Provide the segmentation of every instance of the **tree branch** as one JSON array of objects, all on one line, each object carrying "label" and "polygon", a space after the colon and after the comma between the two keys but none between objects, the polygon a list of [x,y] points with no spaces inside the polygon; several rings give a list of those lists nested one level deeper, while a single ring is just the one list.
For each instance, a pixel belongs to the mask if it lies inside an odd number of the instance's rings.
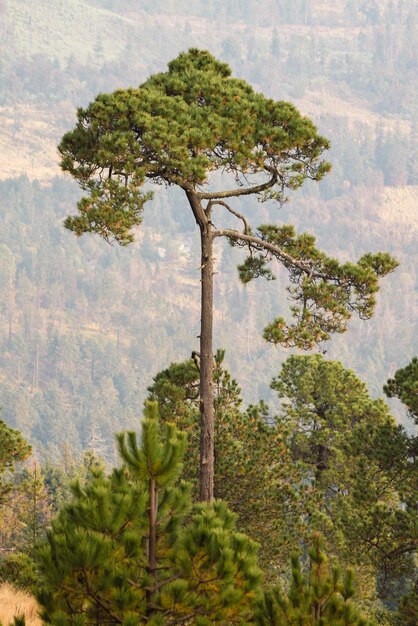
[{"label": "tree branch", "polygon": [[244,242],[249,244],[254,247],[257,251],[267,251],[277,258],[299,269],[311,278],[321,278],[326,279],[326,277],[321,274],[314,271],[312,263],[305,263],[295,258],[277,246],[266,241],[257,236],[232,230],[213,230],[213,237],[226,237],[238,242]]},{"label": "tree branch", "polygon": [[187,189],[184,189],[187,197],[194,216],[197,224],[202,229],[206,229],[209,222],[209,220],[201,204],[199,194],[191,191]]},{"label": "tree branch", "polygon": [[256,194],[266,190],[272,187],[276,184],[278,179],[278,175],[276,171],[272,171],[272,178],[268,181],[259,185],[252,187],[239,188],[225,191],[215,192],[196,192],[197,197],[200,199],[208,199],[206,200],[218,199],[241,196],[246,195]]},{"label": "tree branch", "polygon": [[218,205],[222,206],[228,210],[232,214],[243,222],[244,226],[244,234],[250,234],[251,230],[247,221],[245,217],[241,214],[230,207],[227,203],[220,200],[209,200],[206,210],[209,212],[212,206]]}]

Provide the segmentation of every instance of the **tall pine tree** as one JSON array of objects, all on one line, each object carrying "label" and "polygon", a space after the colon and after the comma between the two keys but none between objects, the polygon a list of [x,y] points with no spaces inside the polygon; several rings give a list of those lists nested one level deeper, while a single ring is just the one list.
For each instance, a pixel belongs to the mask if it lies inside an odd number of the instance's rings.
[{"label": "tall pine tree", "polygon": [[[231,69],[206,51],[191,49],[169,63],[168,72],[153,75],[139,87],[100,95],[85,109],[79,109],[76,128],[64,136],[59,147],[62,157],[61,167],[74,177],[88,194],[78,203],[79,215],[67,218],[65,225],[79,236],[87,232],[97,233],[106,239],[127,246],[134,238],[133,228],[141,222],[144,205],[151,195],[140,190],[146,181],[180,186],[200,231],[201,256],[200,403],[200,496],[203,501],[213,498],[214,460],[213,354],[213,284],[215,239],[224,238],[249,254],[239,269],[240,278],[245,283],[258,276],[273,279],[268,263],[276,259],[290,274],[291,319],[278,318],[264,330],[264,337],[273,343],[306,349],[338,332],[343,332],[354,311],[365,320],[373,314],[379,279],[398,265],[387,253],[366,254],[356,263],[340,263],[316,248],[314,237],[307,234],[297,235],[292,226],[267,224],[254,228],[233,203],[246,196],[284,203],[287,191],[299,188],[306,179],[320,180],[331,167],[321,159],[329,145],[310,120],[304,117],[290,103],[273,101],[256,92],[244,81],[231,77]],[[236,228],[214,226],[221,221],[220,211],[236,220]],[[224,189],[216,189],[215,171],[223,172],[226,178]]]}]

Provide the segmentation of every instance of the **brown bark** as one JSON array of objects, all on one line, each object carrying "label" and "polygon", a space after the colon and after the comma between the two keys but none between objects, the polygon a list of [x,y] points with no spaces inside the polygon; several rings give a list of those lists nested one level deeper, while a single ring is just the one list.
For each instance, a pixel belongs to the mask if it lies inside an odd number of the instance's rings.
[{"label": "brown bark", "polygon": [[153,587],[147,589],[146,593],[147,599],[147,614],[150,609],[151,600],[157,584],[157,556],[156,552],[157,548],[157,496],[156,482],[154,477],[151,477],[149,481],[149,502],[148,515],[149,525],[148,548],[148,557],[147,570],[153,580]]},{"label": "brown bark", "polygon": [[211,501],[214,496],[214,436],[213,373],[214,364],[213,357],[213,231],[210,219],[210,205],[205,212],[196,193],[188,191],[187,196],[195,218],[200,229],[201,237],[201,313],[200,340],[200,466],[199,470],[200,482],[200,501]]},{"label": "brown bark", "polygon": [[200,501],[210,501],[214,495],[214,418],[213,395],[213,307],[213,239],[209,224],[206,230],[201,230],[201,318],[200,341]]}]

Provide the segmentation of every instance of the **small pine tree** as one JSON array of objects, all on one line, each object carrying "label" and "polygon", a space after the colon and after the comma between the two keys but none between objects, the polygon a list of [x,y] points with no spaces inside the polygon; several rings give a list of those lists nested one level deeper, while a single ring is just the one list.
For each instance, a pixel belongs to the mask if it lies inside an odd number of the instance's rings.
[{"label": "small pine tree", "polygon": [[412,418],[418,423],[418,357],[413,357],[409,364],[403,368],[397,370],[393,378],[388,380],[386,385],[384,387],[384,391],[388,397],[397,397],[403,402]]},{"label": "small pine tree", "polygon": [[289,591],[285,594],[278,586],[266,591],[256,611],[255,622],[256,626],[373,626],[372,622],[360,615],[353,602],[354,590],[354,582],[352,570],[348,570],[342,575],[338,569],[330,569],[327,558],[322,549],[322,536],[318,533],[313,536],[312,546],[309,552],[310,560],[309,574],[305,575],[302,570],[300,559],[296,556],[292,557],[292,575]]},{"label": "small pine tree", "polygon": [[29,491],[29,481],[23,481],[16,476],[16,468],[31,455],[31,447],[17,430],[11,429],[0,419],[0,580],[9,580],[24,586],[29,585],[33,579],[33,564],[28,552],[27,534],[28,524],[34,523],[30,533],[32,537],[39,529],[35,519],[40,502],[39,495],[39,486],[36,480],[30,486],[31,508],[30,515],[25,515],[25,507],[28,503]]},{"label": "small pine tree", "polygon": [[38,541],[43,537],[51,515],[43,474],[38,464],[34,461],[33,465],[24,472],[23,479],[20,485],[20,489],[23,495],[23,500],[20,507],[19,519],[22,529],[20,548],[29,554],[33,552]]},{"label": "small pine tree", "polygon": [[12,483],[7,480],[8,476],[14,469],[15,465],[29,457],[31,452],[31,447],[23,438],[19,431],[13,429],[7,426],[6,423],[0,420],[0,506],[5,502],[12,488]]},{"label": "small pine tree", "polygon": [[117,439],[123,466],[106,477],[102,470],[93,470],[91,480],[83,487],[78,483],[73,486],[73,500],[62,508],[38,554],[42,587],[38,594],[44,622],[55,625],[110,624],[161,626],[181,623],[208,626],[212,624],[245,624],[250,622],[253,604],[257,594],[260,575],[256,562],[256,545],[235,529],[235,517],[220,501],[192,506],[189,485],[179,481],[185,447],[185,436],[172,424],[159,423],[156,403],[148,403],[142,426],[142,437],[140,446],[134,433],[120,434]]}]

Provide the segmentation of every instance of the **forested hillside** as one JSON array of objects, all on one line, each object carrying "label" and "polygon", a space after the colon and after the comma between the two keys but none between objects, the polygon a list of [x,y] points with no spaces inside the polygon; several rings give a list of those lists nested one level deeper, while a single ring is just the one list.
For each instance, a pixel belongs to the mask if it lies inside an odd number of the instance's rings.
[{"label": "forested hillside", "polygon": [[[206,48],[230,64],[234,72],[274,99],[289,99],[313,119],[332,146],[328,157],[334,168],[319,185],[313,182],[293,194],[286,207],[245,203],[254,225],[272,220],[292,224],[317,236],[320,247],[343,261],[360,257],[366,251],[388,250],[401,264],[383,283],[375,318],[367,322],[352,321],[348,332],[323,347],[329,356],[356,370],[377,396],[387,378],[417,352],[417,213],[418,179],[417,161],[411,158],[416,144],[418,119],[414,87],[416,3],[410,0],[396,2],[295,0],[204,2],[159,1],[3,0],[0,4],[1,66],[0,120],[1,184],[0,282],[4,296],[0,306],[0,401],[6,421],[23,432],[42,454],[58,455],[59,445],[67,441],[76,452],[89,446],[111,456],[113,432],[138,423],[142,402],[154,375],[174,360],[184,360],[196,348],[199,318],[198,232],[180,193],[173,188],[154,187],[155,199],[147,204],[136,244],[124,249],[90,238],[77,239],[62,227],[63,217],[74,212],[79,193],[74,184],[60,174],[56,147],[63,133],[74,124],[76,107],[85,105],[98,93],[141,83],[151,73],[164,70],[167,61],[191,46]],[[261,337],[263,327],[277,314],[287,314],[286,294],[279,281],[242,286],[237,279],[238,250],[217,244],[215,343],[226,350],[226,361],[250,403],[270,396],[269,384],[287,353],[266,344]]]},{"label": "forested hillside", "polygon": [[418,6],[411,0],[0,0],[0,424],[0,626],[76,625],[249,626],[416,626],[418,618],[417,544],[418,302],[418,201],[416,51]]}]

